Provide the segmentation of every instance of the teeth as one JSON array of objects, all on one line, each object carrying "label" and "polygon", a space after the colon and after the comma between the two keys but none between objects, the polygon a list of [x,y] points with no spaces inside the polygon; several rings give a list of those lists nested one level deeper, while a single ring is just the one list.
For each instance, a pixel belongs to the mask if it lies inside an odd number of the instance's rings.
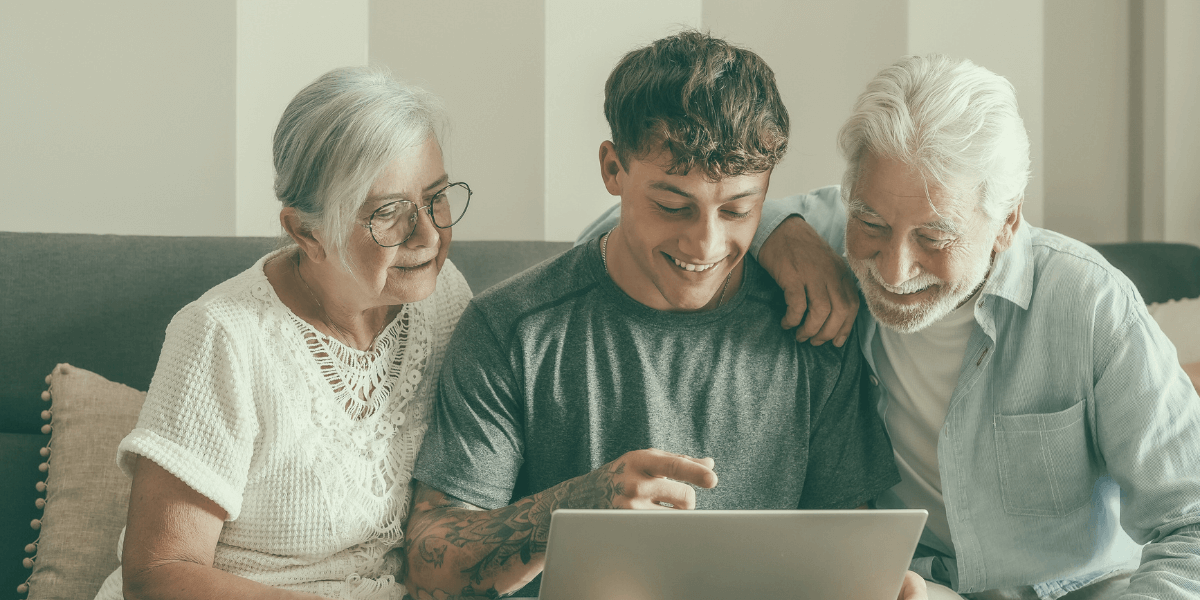
[{"label": "teeth", "polygon": [[704,265],[700,265],[685,263],[673,257],[671,258],[677,266],[691,272],[703,272],[713,267],[716,263]]}]

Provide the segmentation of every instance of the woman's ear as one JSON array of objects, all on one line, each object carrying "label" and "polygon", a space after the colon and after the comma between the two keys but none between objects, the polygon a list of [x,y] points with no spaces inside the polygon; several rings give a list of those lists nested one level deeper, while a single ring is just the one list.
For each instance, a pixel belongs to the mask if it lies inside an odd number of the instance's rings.
[{"label": "woman's ear", "polygon": [[298,210],[292,207],[284,207],[280,213],[280,223],[287,235],[294,241],[310,260],[318,263],[325,258],[327,254],[321,241],[312,230],[305,226]]},{"label": "woman's ear", "polygon": [[614,196],[620,197],[622,193],[621,186],[618,176],[623,172],[624,168],[621,163],[614,146],[611,141],[604,141],[601,145],[599,151],[599,159],[602,179],[608,192]]},{"label": "woman's ear", "polygon": [[1016,206],[1016,207],[1005,219],[998,234],[993,247],[993,252],[998,253],[1002,252],[1010,248],[1021,225],[1021,213],[1023,201]]}]

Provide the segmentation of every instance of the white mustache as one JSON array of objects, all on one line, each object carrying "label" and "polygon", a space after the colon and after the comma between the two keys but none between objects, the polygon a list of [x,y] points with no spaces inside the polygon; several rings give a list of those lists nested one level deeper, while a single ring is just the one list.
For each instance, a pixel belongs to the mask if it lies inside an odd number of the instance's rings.
[{"label": "white mustache", "polygon": [[946,283],[939,278],[929,273],[922,273],[898,285],[894,286],[884,282],[876,266],[875,259],[869,259],[864,262],[870,277],[876,284],[888,291],[895,294],[903,295],[915,293],[933,285],[943,285]]}]

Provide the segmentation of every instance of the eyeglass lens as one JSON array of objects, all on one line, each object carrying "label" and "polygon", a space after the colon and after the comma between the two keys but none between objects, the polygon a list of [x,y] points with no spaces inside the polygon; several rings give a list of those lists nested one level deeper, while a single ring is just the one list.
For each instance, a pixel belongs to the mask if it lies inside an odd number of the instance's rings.
[{"label": "eyeglass lens", "polygon": [[[403,243],[412,233],[418,220],[417,206],[410,201],[397,201],[380,207],[372,216],[370,224],[371,232],[378,244],[385,246],[393,246]],[[464,214],[471,194],[465,184],[453,184],[444,189],[437,195],[428,200],[434,224],[443,229],[455,224]]]}]

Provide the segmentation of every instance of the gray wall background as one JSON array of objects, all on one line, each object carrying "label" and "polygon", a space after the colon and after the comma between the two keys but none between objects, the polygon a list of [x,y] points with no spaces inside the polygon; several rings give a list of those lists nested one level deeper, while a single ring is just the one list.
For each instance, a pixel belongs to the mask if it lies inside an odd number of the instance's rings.
[{"label": "gray wall background", "polygon": [[662,0],[658,2],[559,0],[505,2],[393,0],[230,0],[185,4],[137,0],[65,1],[9,5],[0,31],[0,230],[173,235],[276,235],[278,206],[271,193],[270,138],[282,109],[295,92],[327,69],[344,64],[379,64],[443,97],[454,125],[445,150],[452,177],[470,182],[477,193],[469,216],[456,227],[456,239],[568,240],[612,202],[597,176],[596,149],[608,134],[601,110],[604,78],[624,51],[684,27],[702,27],[758,52],[773,66],[793,121],[791,151],[772,177],[772,198],[839,182],[843,166],[834,146],[836,132],[868,78],[903,54],[938,51],[971,59],[1013,80],[1033,143],[1034,174],[1025,211],[1028,220],[1089,242],[1160,240],[1200,242],[1200,36],[1200,3],[1193,0],[859,0]]}]

